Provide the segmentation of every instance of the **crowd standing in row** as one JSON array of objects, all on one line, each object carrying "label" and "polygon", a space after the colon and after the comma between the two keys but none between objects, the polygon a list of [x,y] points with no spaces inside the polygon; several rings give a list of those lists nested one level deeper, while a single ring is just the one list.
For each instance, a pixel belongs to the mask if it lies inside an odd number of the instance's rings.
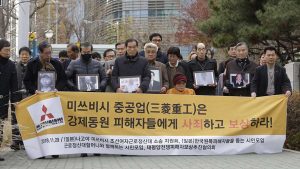
[{"label": "crowd standing in row", "polygon": [[[160,90],[155,93],[166,94],[213,95],[246,96],[250,96],[254,97],[280,94],[291,95],[291,85],[284,68],[276,64],[278,54],[275,47],[270,46],[265,48],[261,56],[260,63],[257,64],[249,60],[247,43],[241,42],[237,44],[233,44],[228,47],[228,59],[220,63],[218,67],[215,59],[213,59],[214,52],[208,49],[204,43],[197,43],[189,55],[187,60],[183,60],[179,47],[170,47],[165,54],[161,49],[162,36],[158,33],[154,33],[149,36],[149,43],[144,44],[144,50],[138,52],[139,46],[138,41],[134,39],[129,39],[125,42],[115,44],[115,50],[107,49],[103,54],[104,61],[101,61],[101,56],[98,52],[93,52],[93,45],[87,42],[83,43],[79,47],[74,44],[69,44],[66,50],[59,52],[59,59],[52,58],[52,49],[50,44],[44,42],[39,44],[38,48],[40,55],[31,59],[31,52],[28,47],[23,47],[19,49],[19,55],[20,61],[16,64],[10,60],[10,43],[4,39],[0,39],[0,120],[5,120],[8,116],[8,106],[9,100],[13,103],[20,101],[21,99],[39,92],[38,87],[39,83],[38,78],[40,71],[49,72],[55,72],[55,87],[54,91],[82,91],[79,87],[78,75],[98,75],[97,81],[98,87],[94,88],[89,84],[84,91],[125,93],[129,91],[132,93],[148,93],[152,87],[159,86]],[[133,77],[135,76],[140,77],[140,84],[131,90],[127,90],[120,85],[120,77]],[[199,83],[196,74],[197,73],[212,72],[208,75],[213,77],[212,83]],[[158,69],[160,80],[158,84],[154,79],[155,74],[150,69]],[[13,146],[17,147],[20,142],[14,142]],[[16,124],[15,116],[12,124]],[[18,135],[18,130],[13,133]],[[91,81],[87,77],[85,81]],[[47,83],[47,79],[42,81]]]}]

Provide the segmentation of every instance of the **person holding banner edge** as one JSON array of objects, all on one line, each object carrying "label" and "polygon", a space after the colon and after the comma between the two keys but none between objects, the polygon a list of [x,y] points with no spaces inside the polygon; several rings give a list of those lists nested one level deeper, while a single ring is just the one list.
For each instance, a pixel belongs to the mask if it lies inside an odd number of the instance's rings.
[{"label": "person holding banner edge", "polygon": [[[2,122],[3,121],[7,119],[8,117],[9,100],[13,103],[14,103],[20,100],[20,96],[18,93],[18,88],[17,71],[14,63],[9,59],[10,57],[10,50],[11,52],[10,43],[5,39],[0,39],[0,80],[1,84],[0,89],[0,146],[1,146],[3,139],[3,130],[4,126]],[[11,120],[12,125],[16,124],[17,122],[16,123],[15,113],[12,113],[12,122]],[[13,129],[13,134],[17,136],[19,136],[19,132],[17,127]],[[15,145],[17,146],[19,144],[19,140],[13,140],[13,142],[12,146]],[[3,160],[5,159],[0,156],[0,161],[5,161]]]},{"label": "person holding banner edge", "polygon": [[276,64],[276,61],[278,56],[276,48],[272,46],[271,46],[264,48],[264,53],[266,61],[266,65],[261,66],[257,68],[256,69],[251,85],[251,97],[272,95],[285,94],[288,98],[291,94],[292,89],[291,87],[291,83],[286,73],[285,68],[281,67],[280,66]]}]

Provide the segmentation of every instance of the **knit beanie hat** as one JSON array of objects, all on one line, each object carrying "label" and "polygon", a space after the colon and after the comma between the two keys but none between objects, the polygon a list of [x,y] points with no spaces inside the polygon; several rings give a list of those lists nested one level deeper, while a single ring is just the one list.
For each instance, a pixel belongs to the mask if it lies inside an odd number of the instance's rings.
[{"label": "knit beanie hat", "polygon": [[179,83],[181,81],[185,82],[186,84],[187,80],[187,79],[185,75],[180,73],[179,73],[175,75],[173,79],[173,84],[175,85]]}]

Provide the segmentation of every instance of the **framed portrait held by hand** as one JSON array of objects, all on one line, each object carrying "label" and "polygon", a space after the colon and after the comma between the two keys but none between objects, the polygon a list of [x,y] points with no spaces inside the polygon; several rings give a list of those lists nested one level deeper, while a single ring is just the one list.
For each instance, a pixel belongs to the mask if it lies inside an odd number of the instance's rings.
[{"label": "framed portrait held by hand", "polygon": [[205,86],[214,85],[215,83],[215,78],[214,71],[210,70],[206,70],[208,71],[195,71],[193,72],[195,85],[198,86]]},{"label": "framed portrait held by hand", "polygon": [[235,74],[230,74],[230,84],[231,84],[233,88],[246,88],[247,84],[248,86],[250,82],[250,77],[249,73],[237,73]]},{"label": "framed portrait held by hand", "polygon": [[148,90],[147,92],[152,93],[160,93],[162,85],[162,80],[161,73],[160,69],[151,68],[149,69],[151,73],[151,77]]},{"label": "framed portrait held by hand", "polygon": [[77,82],[77,86],[79,91],[95,91],[99,89],[99,75],[97,74],[77,74],[76,76]]},{"label": "framed portrait held by hand", "polygon": [[136,91],[139,87],[141,83],[141,77],[139,76],[123,76],[119,77],[119,82],[120,88],[123,92],[128,93],[135,93]]},{"label": "framed portrait held by hand", "polygon": [[56,91],[55,88],[56,77],[56,73],[53,71],[39,71],[38,74],[38,89],[36,90],[43,92],[47,92]]}]

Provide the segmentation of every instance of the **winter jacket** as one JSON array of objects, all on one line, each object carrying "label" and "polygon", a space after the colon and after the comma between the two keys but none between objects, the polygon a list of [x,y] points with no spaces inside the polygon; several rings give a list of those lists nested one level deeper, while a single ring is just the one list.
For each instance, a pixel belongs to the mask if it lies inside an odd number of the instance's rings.
[{"label": "winter jacket", "polygon": [[120,57],[116,58],[112,74],[111,82],[113,87],[115,91],[120,87],[119,81],[119,77],[126,76],[140,76],[141,78],[141,82],[139,88],[145,93],[148,89],[151,77],[151,73],[149,69],[148,62],[144,57],[139,57],[138,53],[133,57],[129,57],[126,52],[125,57]]}]

